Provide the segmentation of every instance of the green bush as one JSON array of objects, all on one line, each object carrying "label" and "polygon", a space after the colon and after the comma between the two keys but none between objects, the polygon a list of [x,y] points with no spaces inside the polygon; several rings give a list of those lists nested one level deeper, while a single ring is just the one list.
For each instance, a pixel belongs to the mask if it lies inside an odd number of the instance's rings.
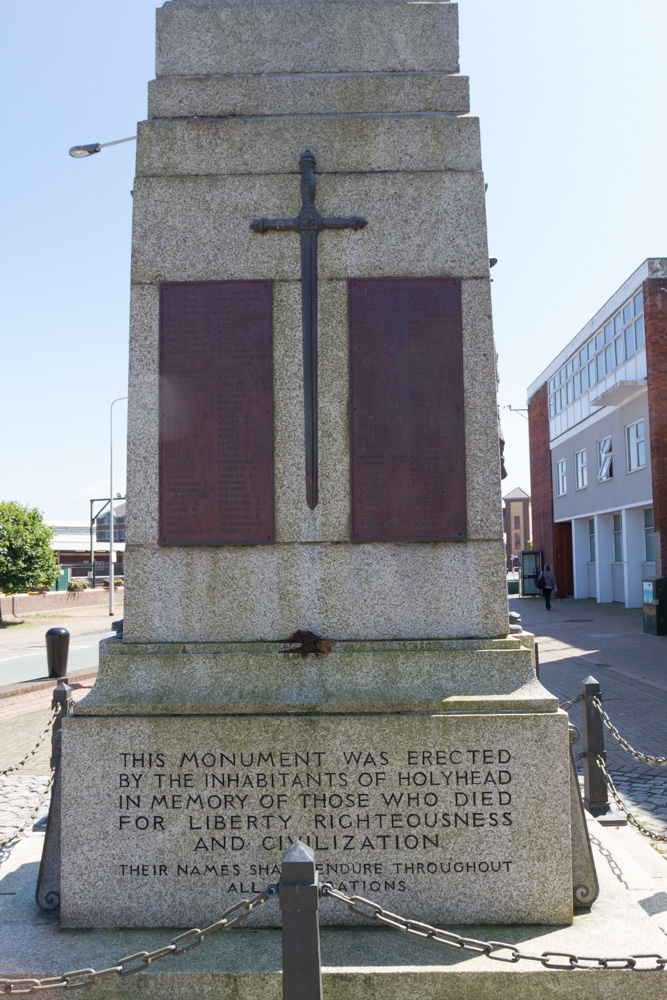
[{"label": "green bush", "polygon": [[15,501],[0,501],[0,592],[9,595],[50,588],[61,572],[51,545],[54,530],[46,524],[40,511],[23,505]]}]

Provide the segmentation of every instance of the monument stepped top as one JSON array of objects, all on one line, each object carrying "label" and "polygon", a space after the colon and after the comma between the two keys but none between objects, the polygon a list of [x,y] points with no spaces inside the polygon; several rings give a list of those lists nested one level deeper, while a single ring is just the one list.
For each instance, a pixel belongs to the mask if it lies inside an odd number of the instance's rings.
[{"label": "monument stepped top", "polygon": [[382,4],[395,4],[399,5],[420,3],[420,5],[428,4],[439,5],[445,4],[457,6],[454,0],[166,0],[161,7],[166,8],[249,6],[292,6],[306,4],[318,5],[323,4],[343,3],[352,5],[373,3]]}]

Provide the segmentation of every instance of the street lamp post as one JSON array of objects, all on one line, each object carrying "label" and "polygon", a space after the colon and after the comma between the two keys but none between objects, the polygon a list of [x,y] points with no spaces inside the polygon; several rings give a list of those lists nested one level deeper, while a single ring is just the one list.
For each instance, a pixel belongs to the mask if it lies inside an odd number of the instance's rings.
[{"label": "street lamp post", "polygon": [[113,558],[114,552],[113,548],[114,538],[113,493],[113,407],[115,403],[123,400],[127,400],[127,397],[119,397],[113,400],[110,406],[110,488],[109,493],[110,497],[109,520],[109,615],[114,616],[114,563]]},{"label": "street lamp post", "polygon": [[138,136],[134,136],[105,143],[93,143],[82,145],[74,146],[69,149],[69,155],[75,158],[83,158],[100,152],[102,148],[113,145],[135,140]]}]

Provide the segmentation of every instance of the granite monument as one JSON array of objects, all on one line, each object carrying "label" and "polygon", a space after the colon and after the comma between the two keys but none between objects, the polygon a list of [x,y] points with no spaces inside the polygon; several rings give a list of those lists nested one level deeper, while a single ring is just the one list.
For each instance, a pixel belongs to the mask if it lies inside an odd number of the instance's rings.
[{"label": "granite monument", "polygon": [[[459,73],[456,3],[394,0],[169,0],[157,12],[157,74],[149,89],[148,117],[138,127],[132,254],[125,623],[123,637],[102,643],[98,682],[63,725],[62,920],[65,927],[203,925],[232,902],[277,880],[281,856],[296,838],[312,846],[323,879],[419,919],[459,923],[568,923],[573,918],[567,716],[535,676],[532,636],[509,626],[501,516],[496,378],[479,123],[469,112],[467,79]],[[271,927],[281,920],[277,908],[262,907],[249,924]],[[353,915],[323,907],[322,922],[359,922]]]}]

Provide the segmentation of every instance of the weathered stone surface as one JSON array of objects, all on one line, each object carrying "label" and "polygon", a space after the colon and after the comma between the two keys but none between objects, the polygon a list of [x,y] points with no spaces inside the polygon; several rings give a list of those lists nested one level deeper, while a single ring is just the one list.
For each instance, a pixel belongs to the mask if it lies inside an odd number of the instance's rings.
[{"label": "weathered stone surface", "polygon": [[163,7],[157,13],[157,76],[175,76],[323,72],[403,72],[416,70],[458,72],[458,8],[450,3],[355,3],[259,4]]},{"label": "weathered stone surface", "polygon": [[[275,878],[282,854],[296,838],[310,843],[326,879],[350,889],[349,865],[362,865],[356,888],[396,912],[409,903],[414,918],[442,922],[570,923],[572,919],[569,810],[535,810],[535,789],[548,786],[557,801],[568,802],[567,715],[562,713],[337,717],[79,718],[64,721],[63,789],[70,806],[63,818],[63,866],[61,920],[64,926],[203,926],[243,894],[258,891]],[[265,906],[249,917],[250,926],[276,926],[280,913]],[[360,919],[343,910],[321,909],[321,923],[360,923]],[[133,874],[131,866],[149,866]]]},{"label": "weathered stone surface", "polygon": [[258,639],[284,639],[300,628],[331,638],[443,638],[507,635],[508,615],[504,567],[498,556],[503,540],[448,543],[291,544],[255,547],[178,547],[128,546],[126,550],[126,585],[134,597],[125,607],[125,639],[130,642],[173,641],[250,641]]},{"label": "weathered stone surface", "polygon": [[[395,1000],[416,997],[432,1000],[463,993],[478,1000],[498,1000],[498,996],[527,1000],[548,996],[552,1000],[664,1000],[664,981],[660,974],[621,973],[611,968],[587,975],[567,970],[544,969],[538,962],[494,963],[483,955],[445,947],[386,928],[367,926],[351,928],[323,927],[321,935],[324,992],[341,1000],[367,1000],[369,993]],[[667,919],[662,905],[665,861],[632,829],[607,829],[588,817],[603,892],[593,912],[576,915],[571,926],[480,926],[457,929],[469,937],[517,942],[522,953],[539,955],[545,951],[593,955],[663,953]],[[1,977],[54,976],[63,972],[63,955],[68,968],[108,968],[121,956],[163,947],[174,934],[165,929],[113,930],[61,929],[53,919],[35,910],[34,879],[43,843],[42,834],[33,834],[16,844],[0,866]],[[95,988],[99,996],[119,1000],[190,1000],[194,997],[232,996],[238,1000],[281,1000],[281,934],[279,930],[243,929],[242,925],[231,933],[222,932],[208,939],[208,943],[176,960],[165,958],[140,976],[110,977],[100,980]],[[398,911],[411,917],[411,900],[406,900]],[[339,904],[323,898],[321,908],[336,909]],[[267,906],[279,907],[276,899]]]},{"label": "weathered stone surface", "polygon": [[466,447],[466,492],[469,538],[497,537],[502,528],[499,434],[497,404],[497,367],[492,325],[490,283],[486,281],[462,281],[464,376],[464,400]]},{"label": "weathered stone surface", "polygon": [[204,175],[210,183],[213,175],[240,174],[299,174],[298,158],[306,147],[316,153],[318,173],[356,171],[476,171],[481,169],[479,129],[479,120],[473,116],[429,112],[424,114],[335,116],[301,115],[254,118],[247,117],[212,120],[152,120],[141,122],[138,127],[137,176],[175,176]]},{"label": "weathered stone surface", "polygon": [[348,540],[350,535],[348,416],[347,351],[347,284],[343,282],[321,282],[319,290],[319,355],[318,374],[319,424],[319,467],[320,501],[313,511],[306,503],[303,375],[300,284],[280,283],[275,286],[274,318],[276,537],[279,542],[301,541],[305,542]]},{"label": "weathered stone surface", "polygon": [[149,82],[148,118],[209,117],[216,118],[233,115],[358,114],[381,113],[441,112],[467,113],[469,109],[468,78],[459,74],[414,72],[405,74],[319,73],[288,75],[212,77],[162,78]]},{"label": "weathered stone surface", "polygon": [[[457,72],[456,5],[445,3],[253,3],[186,0],[166,4],[158,13],[158,75],[150,101],[166,115],[140,124],[135,188],[125,627],[123,640],[104,645],[98,687],[67,723],[64,754],[63,920],[68,926],[181,924],[215,919],[228,902],[275,879],[280,855],[295,837],[308,837],[324,861],[341,866],[349,845],[362,877],[350,890],[370,893],[399,911],[408,899],[412,916],[442,921],[570,921],[572,916],[567,719],[534,676],[531,638],[522,633],[510,638],[501,524],[494,350],[490,322],[488,255],[478,122],[466,114],[466,83]],[[381,277],[452,277],[462,280],[467,542],[350,544],[347,279]],[[160,281],[273,280],[276,545],[165,547],[157,545]],[[300,247],[295,233],[250,231],[251,219],[296,216],[301,205],[298,158],[307,147],[317,155],[317,208],[323,216],[364,216],[366,228],[322,233],[318,242],[320,503],[313,512],[305,505]],[[327,639],[326,656],[300,655],[285,642],[299,629]],[[255,916],[255,926],[277,922],[268,910]],[[217,784],[202,784],[217,756]],[[204,805],[180,797],[207,792]],[[324,877],[351,874],[334,867]],[[325,914],[324,923],[349,917]]]},{"label": "weathered stone surface", "polygon": [[[302,344],[300,286],[297,282],[275,282],[274,287],[275,504],[277,541],[281,543],[350,540],[348,409],[348,353],[347,282],[319,282],[320,501],[314,512],[306,504],[305,487]],[[495,397],[495,351],[492,337],[488,280],[462,282],[468,539],[501,539],[499,471],[498,436]],[[134,498],[133,515],[128,524],[128,544],[157,544],[158,476],[158,310],[157,285],[136,285],[133,290],[130,365],[131,404],[128,436],[129,488]],[[298,246],[298,237],[278,233],[278,241]],[[331,235],[327,232],[321,242],[322,248]]]},{"label": "weathered stone surface", "polygon": [[130,328],[127,453],[127,494],[132,497],[132,514],[127,521],[126,539],[127,543],[157,542],[159,509],[159,290],[157,285],[133,285],[130,306]]},{"label": "weathered stone surface", "polygon": [[326,653],[301,655],[298,643],[130,643],[112,638],[101,645],[99,677],[93,690],[77,709],[77,715],[212,714],[351,714],[376,712],[507,711],[556,711],[557,699],[542,688],[535,678],[532,651],[514,636],[503,639],[485,640],[342,642],[327,643]]},{"label": "weathered stone surface", "polygon": [[[362,231],[343,230],[323,232],[318,241],[318,273],[321,280],[373,277],[406,277],[439,276],[488,278],[488,251],[482,174],[471,172],[321,175],[316,176],[318,210],[326,215],[361,214],[369,223]],[[297,174],[290,176],[191,178],[174,179],[140,178],[135,183],[135,238],[133,250],[133,277],[136,282],[251,279],[300,280],[300,252],[298,235],[282,232],[253,233],[249,227],[253,217],[292,217],[299,208],[299,182]],[[460,214],[466,213],[467,227],[459,225]]]}]

